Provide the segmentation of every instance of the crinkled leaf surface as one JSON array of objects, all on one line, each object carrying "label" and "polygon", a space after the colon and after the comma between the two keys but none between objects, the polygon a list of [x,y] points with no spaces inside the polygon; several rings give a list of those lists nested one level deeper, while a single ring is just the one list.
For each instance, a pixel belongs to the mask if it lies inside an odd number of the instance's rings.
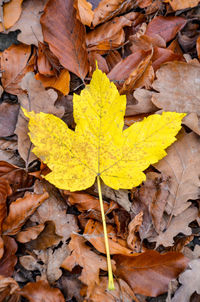
[{"label": "crinkled leaf surface", "polygon": [[105,184],[115,189],[124,188],[128,189],[138,185],[145,180],[145,174],[142,172],[151,164],[155,163],[166,155],[165,149],[176,140],[175,136],[181,128],[181,121],[185,114],[170,112],[165,112],[161,115],[153,115],[146,118],[141,122],[134,123],[131,127],[123,131],[124,121],[123,119],[126,105],[126,96],[120,96],[117,89],[114,84],[110,82],[106,75],[97,69],[93,74],[91,82],[81,93],[81,95],[74,95],[74,117],[76,124],[76,128],[74,132],[60,119],[51,114],[28,112],[24,110],[25,115],[30,119],[29,123],[30,137],[35,147],[32,151],[47,164],[52,171],[45,178],[59,188],[73,191],[85,189],[93,185],[95,178],[99,175]]}]

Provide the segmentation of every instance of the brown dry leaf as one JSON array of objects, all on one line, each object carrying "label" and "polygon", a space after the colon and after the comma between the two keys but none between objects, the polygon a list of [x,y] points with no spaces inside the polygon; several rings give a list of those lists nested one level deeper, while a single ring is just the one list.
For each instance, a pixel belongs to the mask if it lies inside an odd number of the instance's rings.
[{"label": "brown dry leaf", "polygon": [[101,23],[103,23],[116,16],[120,14],[122,14],[128,11],[135,6],[135,5],[134,1],[126,0],[101,0],[97,8],[94,9],[94,16],[93,21],[92,23],[94,27]]},{"label": "brown dry leaf", "polygon": [[89,74],[93,74],[93,73],[96,69],[96,63],[97,61],[98,68],[102,71],[107,74],[109,71],[107,63],[105,58],[98,53],[94,51],[90,51],[92,52],[89,52],[88,57],[90,65],[90,70]]},{"label": "brown dry leaf", "polygon": [[0,161],[0,178],[2,179],[6,179],[11,186],[13,191],[15,192],[18,188],[28,187],[32,184],[33,178],[32,176],[28,176],[30,175],[23,169],[17,166],[11,164],[4,161]]},{"label": "brown dry leaf", "polygon": [[20,291],[20,294],[31,302],[65,302],[65,300],[60,290],[57,288],[50,287],[50,286],[47,281],[42,280],[34,283],[29,283],[23,287]]},{"label": "brown dry leaf", "polygon": [[[0,302],[9,301],[7,302],[18,302],[20,297],[18,293],[19,288],[20,290],[18,283],[12,278],[8,278],[1,276],[0,277]],[[9,297],[7,296],[12,297],[8,300],[6,299]]]},{"label": "brown dry leaf", "polygon": [[82,295],[81,297],[81,292],[83,285],[79,279],[78,278],[79,274],[77,273],[72,273],[65,275],[63,274],[60,279],[56,282],[56,286],[63,290],[62,291],[65,297],[66,301],[70,301],[71,299],[73,302],[73,296],[76,300],[75,301],[79,302],[83,302],[84,300]]},{"label": "brown dry leaf", "polygon": [[160,233],[158,236],[151,238],[148,239],[149,241],[154,242],[156,241],[156,246],[162,245],[166,247],[173,246],[174,244],[174,239],[173,239],[177,234],[181,233],[186,235],[190,235],[192,234],[192,230],[188,225],[198,217],[198,212],[197,208],[193,207],[190,207],[177,216],[172,218],[169,225],[166,230],[166,231]]},{"label": "brown dry leaf", "polygon": [[130,76],[131,72],[133,72],[143,61],[150,53],[149,52],[145,52],[141,50],[130,55],[124,59],[123,59],[117,64],[115,66],[107,75],[110,80],[114,81],[115,85],[116,84],[122,85],[125,80]]},{"label": "brown dry leaf", "polygon": [[175,294],[171,301],[174,302],[187,302],[191,301],[191,297],[194,292],[200,294],[200,259],[195,259],[197,260],[192,260],[189,264],[189,269],[188,269],[179,276],[179,282],[182,284],[175,293]]},{"label": "brown dry leaf", "polygon": [[143,212],[141,212],[135,216],[130,223],[129,222],[128,229],[129,233],[127,239],[127,244],[130,249],[135,250],[137,246],[136,246],[138,239],[135,233],[138,232],[139,229],[143,221]]},{"label": "brown dry leaf", "polygon": [[169,186],[167,178],[157,173],[153,172],[147,173],[147,178],[143,185],[139,188],[134,189],[132,195],[133,200],[132,207],[131,211],[136,215],[143,211],[143,221],[139,229],[139,235],[142,240],[151,236],[155,236],[155,229],[158,233],[166,227],[165,221],[162,221],[163,214],[169,193]]},{"label": "brown dry leaf", "polygon": [[173,1],[175,0],[166,0],[163,2],[170,3],[171,6],[174,11],[180,10],[193,7],[197,6],[199,2],[199,0],[179,0]]},{"label": "brown dry leaf", "polygon": [[48,0],[26,0],[28,1],[23,1],[22,8],[22,13],[18,22],[11,28],[13,32],[14,31],[18,29],[22,31],[21,32],[18,36],[17,40],[28,45],[34,44],[34,45],[38,46],[38,41],[43,42],[42,28],[41,27],[40,22],[40,18],[43,12],[45,4]]},{"label": "brown dry leaf", "polygon": [[136,100],[135,103],[129,104],[127,104],[125,116],[127,117],[128,116],[136,115],[144,113],[152,113],[158,110],[158,108],[151,102],[152,92],[148,90],[139,88],[137,88],[134,92],[134,94],[133,95]]},{"label": "brown dry leaf", "polygon": [[[13,135],[16,126],[18,114],[19,112],[19,104],[11,104],[4,102],[0,104],[0,137],[4,137]],[[9,124],[8,122],[9,120]]]},{"label": "brown dry leaf", "polygon": [[155,297],[168,291],[168,285],[169,281],[175,278],[187,267],[188,259],[183,256],[183,254],[175,252],[169,252],[164,254],[160,254],[153,250],[149,250],[141,254],[138,254],[138,256],[126,256],[118,255],[113,257],[116,262],[116,270],[115,274],[120,278],[126,281],[135,293],[142,294],[142,295]]},{"label": "brown dry leaf", "polygon": [[[99,199],[96,198],[91,195],[84,193],[74,192],[64,191],[64,194],[68,196],[68,200],[70,204],[71,205],[75,205],[78,209],[80,211],[87,211],[96,210],[100,212],[100,204]],[[104,201],[104,210],[106,214],[110,213],[113,210],[118,208],[118,206],[116,203],[112,202],[109,204]]]},{"label": "brown dry leaf", "polygon": [[[22,81],[21,85],[22,89],[27,91],[27,94],[23,94],[19,95],[19,100],[22,107],[29,111],[33,110],[37,113],[42,112],[51,113],[61,118],[64,114],[64,108],[59,106],[59,108],[54,105],[57,99],[57,94],[54,90],[50,89],[46,91],[41,82],[35,79],[34,75],[35,74],[31,72],[26,74]],[[18,137],[18,150],[22,158],[23,158],[27,165],[37,157],[31,152],[32,144],[28,135],[28,121],[23,114],[21,110],[19,114],[15,132]]]},{"label": "brown dry leaf", "polygon": [[3,236],[4,248],[4,252],[3,256],[0,260],[0,275],[7,277],[9,277],[13,275],[14,267],[15,266],[17,262],[17,257],[15,256],[16,250],[17,252],[18,247],[14,239],[8,236]]},{"label": "brown dry leaf", "polygon": [[69,244],[69,247],[71,251],[71,255],[66,258],[63,262],[61,266],[61,267],[70,271],[77,265],[79,265],[83,268],[82,271],[81,275],[79,278],[82,282],[88,286],[88,295],[90,295],[93,291],[95,285],[100,283],[99,277],[99,273],[100,269],[107,271],[107,265],[106,258],[93,252],[89,246],[85,245],[85,240],[80,235],[72,234],[71,236],[71,240]]},{"label": "brown dry leaf", "polygon": [[47,190],[49,197],[35,212],[31,217],[31,221],[39,223],[39,224],[44,223],[47,221],[53,221],[55,225],[56,230],[55,231],[57,235],[63,237],[63,241],[67,241],[70,237],[72,232],[78,232],[79,230],[77,225],[75,216],[70,214],[66,214],[67,206],[65,202],[57,189],[46,181],[36,181],[34,191],[38,194],[40,194]]},{"label": "brown dry leaf", "polygon": [[126,239],[128,234],[128,225],[130,221],[131,220],[130,215],[127,211],[121,208],[113,211],[114,220],[115,226],[116,224],[117,236],[123,239]]},{"label": "brown dry leaf", "polygon": [[[83,236],[86,239],[100,252],[106,254],[104,237],[103,232],[103,227],[101,223],[97,221],[90,219],[87,223],[85,227]],[[118,238],[115,230],[113,226],[109,224],[107,224],[107,229],[109,245],[110,254],[118,254],[129,255],[133,253],[133,251],[127,247],[126,242],[126,241],[120,238]]]},{"label": "brown dry leaf", "polygon": [[4,219],[5,219],[7,212],[7,206],[6,202],[7,196],[11,195],[12,193],[11,187],[6,179],[0,179],[0,235],[2,231],[2,224]]},{"label": "brown dry leaf", "polygon": [[42,194],[36,194],[26,193],[24,197],[18,199],[10,204],[9,211],[8,215],[4,221],[2,226],[3,234],[6,235],[14,235],[18,232],[25,222],[34,212],[37,208],[43,202],[48,198],[49,194],[46,192]]},{"label": "brown dry leaf", "polygon": [[142,87],[149,88],[151,85],[154,79],[154,71],[151,65],[151,61],[153,53],[153,49],[152,48],[152,52],[145,57],[131,72],[128,77],[123,84],[122,88],[120,90],[120,94],[124,94],[126,92],[131,92],[135,89],[133,88],[138,88]]},{"label": "brown dry leaf", "polygon": [[175,53],[169,49],[167,49],[159,47],[154,47],[154,52],[152,60],[153,61],[152,65],[155,71],[160,68],[161,65],[167,62],[174,61],[184,61],[183,56],[177,53]]},{"label": "brown dry leaf", "polygon": [[108,55],[106,57],[106,61],[110,72],[113,69],[116,64],[120,62],[122,58],[121,57],[120,53],[116,50],[111,50],[113,51],[109,51]]},{"label": "brown dry leaf", "polygon": [[179,31],[183,28],[187,21],[187,20],[181,17],[169,16],[166,17],[162,16],[157,16],[159,17],[155,17],[148,25],[146,30],[145,35],[149,36],[153,38],[157,38],[157,36],[160,36],[165,42],[166,43],[173,39]]},{"label": "brown dry leaf", "polygon": [[22,266],[27,270],[32,271],[37,270],[42,271],[41,265],[42,267],[42,265],[38,263],[36,257],[34,257],[30,255],[27,255],[19,257],[19,261]]},{"label": "brown dry leaf", "polygon": [[183,122],[183,124],[190,128],[193,131],[197,134],[200,135],[200,121],[196,112],[193,112],[184,117]]},{"label": "brown dry leaf", "polygon": [[33,240],[29,243],[29,247],[30,247],[35,250],[44,250],[54,245],[56,245],[61,241],[62,237],[62,236],[57,235],[55,231],[55,225],[53,221],[46,221],[45,223],[45,227],[35,240]]},{"label": "brown dry leaf", "polygon": [[52,76],[48,77],[38,73],[35,77],[38,80],[40,80],[45,88],[49,88],[51,87],[59,91],[65,95],[66,95],[69,93],[70,87],[70,74],[68,70],[67,69],[63,69],[58,76]]},{"label": "brown dry leaf", "polygon": [[46,271],[46,278],[51,282],[53,282],[61,277],[62,272],[59,268],[64,259],[69,255],[69,250],[68,246],[65,242],[71,237],[71,233],[79,231],[76,220],[75,216],[70,214],[66,214],[67,208],[66,202],[62,198],[62,197],[57,189],[46,181],[36,181],[35,184],[35,189],[34,189],[36,193],[41,193],[45,190],[49,193],[49,197],[36,211],[31,217],[30,220],[37,223],[44,223],[47,221],[53,221],[55,225],[56,229],[56,234],[62,237],[61,243],[64,243],[55,250],[51,249],[36,251],[39,259],[45,263]]},{"label": "brown dry leaf", "polygon": [[100,50],[102,54],[103,53],[118,47],[124,43],[125,39],[125,34],[123,28],[123,27],[127,26],[131,26],[133,21],[137,17],[137,13],[133,12],[132,12],[123,16],[117,17],[112,20],[101,25],[95,29],[89,32],[86,36],[86,41],[87,47],[89,51],[95,51]]},{"label": "brown dry leaf", "polygon": [[119,279],[116,281],[114,281],[115,289],[114,291],[108,291],[107,288],[107,277],[101,277],[100,280],[100,284],[95,286],[93,293],[91,294],[89,298],[91,302],[103,302],[101,301],[111,302],[122,301],[126,302],[139,301],[134,299],[136,298],[136,297],[131,289],[125,281],[121,279]]},{"label": "brown dry leaf", "polygon": [[4,29],[7,29],[11,27],[16,23],[20,16],[22,11],[22,6],[21,8],[22,2],[24,0],[12,0],[7,3],[1,3],[1,6],[3,6],[3,25],[1,21],[0,26],[0,31],[4,31]]},{"label": "brown dry leaf", "polygon": [[42,232],[45,227],[45,225],[44,224],[40,224],[38,225],[34,225],[36,226],[29,227],[22,231],[18,233],[17,234],[16,239],[21,243],[25,243],[30,241],[36,239],[41,232]]},{"label": "brown dry leaf", "polygon": [[170,194],[167,199],[167,203],[166,210],[169,215],[175,215],[175,216],[180,214],[191,205],[191,202],[188,202],[189,199],[197,199],[199,195],[199,187],[200,183],[199,176],[199,170],[200,158],[199,154],[200,150],[200,144],[199,137],[194,133],[185,134],[183,133],[175,143],[167,149],[167,156],[153,166],[164,174],[170,176],[170,183],[169,190]]},{"label": "brown dry leaf", "polygon": [[77,3],[76,3],[78,10],[79,15],[81,23],[90,27],[94,16],[94,12],[92,10],[92,4],[88,2],[86,1],[88,0],[77,0]]},{"label": "brown dry leaf", "polygon": [[2,78],[1,78],[4,89],[8,92],[12,94],[19,94],[23,91],[22,90],[20,86],[21,81],[25,74],[30,71],[33,71],[34,65],[34,56],[33,54],[31,59],[31,46],[23,44],[15,45],[14,44],[11,46],[3,52],[2,51],[1,56],[0,67],[3,72],[2,73]]},{"label": "brown dry leaf", "polygon": [[[85,28],[83,24],[77,19],[76,14],[76,10],[74,6],[73,7],[74,1],[72,0],[59,0],[55,2],[54,0],[49,0],[46,6],[43,14],[40,20],[42,27],[44,39],[49,45],[50,49],[59,60],[61,64],[67,69],[75,74],[83,80],[88,72],[89,65],[88,67],[87,53],[85,43]],[[54,18],[51,18],[53,14]]]},{"label": "brown dry leaf", "polygon": [[200,66],[192,63],[176,62],[169,62],[164,65],[158,70],[156,74],[157,78],[152,85],[155,90],[159,91],[159,93],[154,93],[152,98],[152,102],[158,107],[166,111],[187,112],[187,113],[196,112],[200,116],[200,99],[199,101],[200,89],[199,81],[200,75]]},{"label": "brown dry leaf", "polygon": [[61,67],[61,66],[58,59],[50,50],[47,44],[45,44],[40,42],[38,43],[37,60],[37,64],[38,72],[43,75],[48,76],[54,76],[59,74]]}]

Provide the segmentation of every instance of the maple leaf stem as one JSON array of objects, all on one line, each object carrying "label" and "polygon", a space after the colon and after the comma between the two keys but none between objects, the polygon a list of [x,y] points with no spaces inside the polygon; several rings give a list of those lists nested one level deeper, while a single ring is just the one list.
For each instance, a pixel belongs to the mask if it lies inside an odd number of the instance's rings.
[{"label": "maple leaf stem", "polygon": [[103,203],[101,187],[100,180],[100,176],[97,176],[98,189],[100,205],[101,212],[102,218],[103,228],[104,234],[105,246],[107,258],[108,274],[108,290],[113,290],[115,289],[113,277],[112,268],[110,253],[109,249],[109,245],[107,231],[105,216]]}]

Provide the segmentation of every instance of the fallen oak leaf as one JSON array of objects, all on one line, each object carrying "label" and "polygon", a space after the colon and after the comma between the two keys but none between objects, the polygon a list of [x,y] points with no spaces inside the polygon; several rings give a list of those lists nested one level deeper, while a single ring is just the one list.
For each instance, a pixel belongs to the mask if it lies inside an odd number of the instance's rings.
[{"label": "fallen oak leaf", "polygon": [[107,269],[106,258],[93,252],[89,246],[85,245],[85,239],[79,235],[73,234],[72,233],[70,244],[69,242],[69,247],[71,251],[71,255],[66,258],[63,262],[61,266],[61,267],[70,271],[75,267],[73,266],[79,265],[83,268],[82,271],[81,275],[79,278],[82,282],[88,286],[88,295],[92,292],[95,285],[95,284],[99,284],[100,280],[99,279],[99,270],[101,269],[105,271],[107,271]]},{"label": "fallen oak leaf", "polygon": [[186,267],[188,263],[188,259],[180,253],[174,252],[168,252],[164,254],[160,254],[153,250],[149,250],[136,256],[129,256],[117,255],[113,257],[116,262],[116,270],[115,274],[119,277],[126,281],[134,292],[140,294],[147,296],[155,297],[166,292],[168,288],[169,281],[176,278]]},{"label": "fallen oak leaf", "polygon": [[52,171],[45,178],[61,189],[70,189],[70,191],[83,190],[93,185],[97,176],[98,187],[100,202],[108,263],[109,281],[109,290],[114,288],[105,219],[101,189],[100,178],[109,186],[115,189],[124,188],[131,188],[138,185],[145,179],[145,175],[142,171],[146,169],[149,165],[156,162],[166,155],[165,149],[175,141],[175,136],[181,128],[181,121],[185,114],[166,112],[161,115],[154,115],[147,118],[139,123],[135,123],[123,132],[124,119],[123,118],[125,112],[126,100],[125,96],[120,96],[114,84],[97,68],[93,75],[91,82],[85,89],[81,91],[81,96],[74,95],[74,118],[77,125],[75,131],[70,130],[64,122],[53,115],[49,115],[44,113],[36,114],[23,109],[25,115],[30,119],[29,123],[30,137],[35,146],[34,153],[46,163]]}]

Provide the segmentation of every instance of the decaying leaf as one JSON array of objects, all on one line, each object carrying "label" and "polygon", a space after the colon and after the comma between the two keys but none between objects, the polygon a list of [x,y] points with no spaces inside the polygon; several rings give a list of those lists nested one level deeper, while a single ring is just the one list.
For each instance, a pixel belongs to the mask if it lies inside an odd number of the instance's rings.
[{"label": "decaying leaf", "polygon": [[4,252],[2,257],[0,260],[0,275],[2,276],[9,277],[13,275],[14,267],[15,266],[17,262],[17,258],[15,254],[18,248],[18,247],[14,239],[8,236],[3,236],[4,248]]},{"label": "decaying leaf", "polygon": [[49,194],[46,192],[42,193],[44,194],[34,194],[28,193],[22,198],[17,199],[15,202],[12,202],[9,208],[9,212],[8,215],[4,221],[2,226],[3,234],[9,235],[13,235],[17,234],[17,233],[25,222],[34,212],[41,203],[48,198]]},{"label": "decaying leaf", "polygon": [[[15,126],[16,128],[17,119],[19,111],[19,104],[11,104],[3,102],[3,103],[0,104],[0,137],[4,137],[9,136],[14,134]],[[9,124],[8,122],[9,119]]]},{"label": "decaying leaf", "polygon": [[70,130],[63,121],[54,116],[43,113],[37,114],[33,112],[27,112],[24,108],[24,113],[30,120],[29,124],[30,136],[35,147],[33,152],[46,163],[53,172],[44,177],[49,181],[61,189],[80,190],[90,187],[94,183],[96,176],[100,176],[105,184],[115,189],[124,188],[131,188],[138,185],[145,179],[145,175],[142,171],[146,169],[149,165],[156,162],[166,155],[164,149],[175,141],[175,136],[181,127],[181,121],[185,114],[180,114],[169,112],[163,113],[162,116],[158,115],[154,115],[150,116],[139,123],[135,123],[130,127],[124,131],[123,130],[125,108],[126,102],[125,96],[120,96],[116,88],[102,72],[98,69],[94,72],[90,85],[83,89],[80,96],[74,94],[74,118],[77,125],[75,131]]},{"label": "decaying leaf", "polygon": [[200,91],[199,81],[200,75],[200,64],[199,66],[192,63],[178,62],[169,62],[164,65],[158,70],[156,74],[157,78],[152,85],[155,90],[159,91],[159,93],[154,93],[152,98],[152,102],[158,107],[164,109],[162,110],[167,110],[179,112],[186,112],[188,113],[195,112],[200,116],[200,103],[199,99]]},{"label": "decaying leaf", "polygon": [[192,204],[187,200],[194,199],[198,198],[199,194],[199,187],[200,183],[199,176],[199,170],[200,158],[199,154],[200,148],[200,144],[199,137],[194,133],[190,133],[188,134],[183,134],[175,144],[169,147],[167,156],[163,159],[157,164],[155,166],[157,169],[166,175],[170,176],[170,181],[169,190],[170,194],[167,199],[167,203],[166,210],[168,214],[176,216],[180,214]]},{"label": "decaying leaf", "polygon": [[18,29],[22,31],[21,32],[18,36],[18,40],[23,43],[30,45],[33,44],[37,46],[38,45],[38,41],[43,42],[42,28],[41,27],[40,22],[40,18],[44,9],[45,4],[48,0],[36,0],[32,1],[23,1],[22,6],[22,13],[19,19],[12,28],[12,32]]},{"label": "decaying leaf", "polygon": [[173,302],[177,302],[181,301],[183,302],[187,302],[191,301],[190,298],[194,292],[200,294],[200,276],[199,272],[200,268],[200,259],[195,259],[197,260],[192,260],[189,264],[189,269],[188,269],[180,275],[179,280],[180,283],[182,284],[180,288],[176,291],[175,295],[172,299],[171,301]]},{"label": "decaying leaf", "polygon": [[178,233],[182,233],[186,235],[190,235],[192,234],[192,230],[189,226],[189,224],[197,218],[198,212],[197,208],[193,207],[190,207],[177,216],[172,218],[168,227],[166,231],[165,232],[161,232],[158,236],[151,238],[149,238],[149,241],[156,241],[156,246],[162,245],[166,247],[171,246],[173,246],[174,242],[174,238]]},{"label": "decaying leaf", "polygon": [[[88,71],[88,65],[86,48],[85,43],[85,28],[83,24],[77,19],[76,14],[76,10],[73,5],[75,1],[69,0],[57,0],[59,1],[50,0],[46,5],[42,16],[40,22],[41,22],[44,39],[49,45],[50,49],[59,60],[61,64],[67,69],[75,74],[82,79],[84,79]],[[51,16],[54,15],[54,18]]]},{"label": "decaying leaf", "polygon": [[105,0],[101,0],[97,8],[94,9],[94,14],[93,23],[92,21],[93,26],[97,26],[99,24],[109,20],[119,14],[121,14],[131,9],[135,4],[135,3],[129,0],[110,0],[112,1]]},{"label": "decaying leaf", "polygon": [[[22,11],[22,6],[21,8],[22,2],[24,0],[13,0],[9,1],[5,1],[9,3],[3,3],[4,1],[1,2],[1,4],[3,7],[3,19],[0,24],[0,31],[2,31],[11,27],[16,23],[20,16]],[[3,24],[2,23],[3,20]]]},{"label": "decaying leaf", "polygon": [[12,278],[8,277],[8,278],[1,276],[0,277],[0,296],[1,294],[0,301],[2,302],[6,300],[9,295],[12,298],[7,302],[18,302],[20,298],[20,295],[18,294],[19,286],[17,282]]},{"label": "decaying leaf", "polygon": [[11,46],[2,53],[1,54],[1,58],[0,67],[2,71],[3,69],[2,78],[2,84],[5,90],[10,93],[15,94],[19,94],[23,91],[22,90],[20,86],[21,81],[25,74],[30,71],[33,71],[33,60],[31,60],[31,45],[20,44],[18,45],[13,45]]},{"label": "decaying leaf", "polygon": [[2,224],[4,219],[5,219],[7,212],[7,207],[6,202],[7,196],[12,194],[12,190],[7,180],[5,179],[0,179],[0,235],[2,232]]},{"label": "decaying leaf", "polygon": [[[73,266],[79,265],[83,268],[82,271],[81,275],[79,278],[82,282],[88,286],[88,293],[92,292],[95,285],[100,283],[99,276],[99,270],[101,269],[105,271],[107,271],[107,267],[106,258],[100,255],[98,255],[92,251],[91,250],[89,246],[85,245],[85,241],[82,237],[78,235],[72,234],[71,236],[71,240],[69,244],[69,247],[71,251],[71,255],[66,258],[62,264],[61,267],[66,269],[70,271],[75,267]],[[90,261],[87,260],[90,259]]]},{"label": "decaying leaf", "polygon": [[[103,228],[102,224],[97,221],[90,219],[87,223],[85,227],[84,234],[84,238],[88,240],[99,252],[106,254],[104,239],[103,234]],[[132,250],[127,247],[129,246],[126,246],[126,241],[120,238],[118,238],[114,228],[113,229],[112,225],[107,225],[107,229],[108,237],[109,244],[110,254],[119,254],[128,255],[132,254]]]},{"label": "decaying leaf", "polygon": [[65,300],[61,292],[58,288],[54,288],[49,285],[47,281],[42,280],[34,283],[29,283],[23,287],[20,291],[20,294],[31,302],[65,302]]},{"label": "decaying leaf", "polygon": [[113,257],[116,262],[116,275],[126,281],[135,293],[138,293],[147,296],[151,296],[155,297],[167,291],[169,281],[176,277],[184,270],[187,265],[188,261],[181,253],[171,252],[166,253],[162,255],[152,249],[136,256],[126,256],[118,255]]},{"label": "decaying leaf", "polygon": [[31,241],[29,240],[33,240],[36,239],[41,232],[42,232],[45,227],[45,225],[44,224],[41,224],[34,226],[26,228],[26,229],[22,231],[17,233],[16,237],[17,241],[22,242],[20,243],[25,243]]}]

